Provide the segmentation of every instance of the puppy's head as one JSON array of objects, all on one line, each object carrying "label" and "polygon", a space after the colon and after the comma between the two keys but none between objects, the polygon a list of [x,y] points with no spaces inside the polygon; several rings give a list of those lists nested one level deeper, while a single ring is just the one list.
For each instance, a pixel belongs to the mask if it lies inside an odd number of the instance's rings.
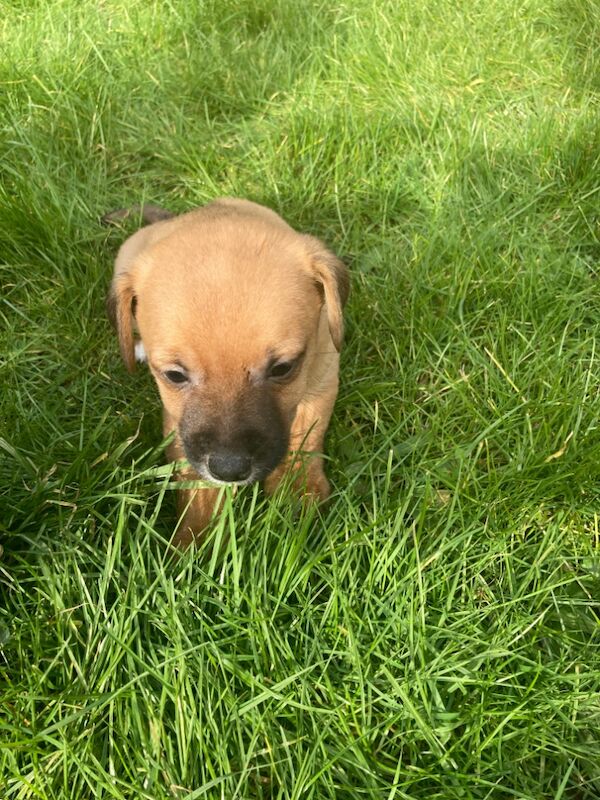
[{"label": "puppy's head", "polygon": [[291,425],[300,401],[317,392],[337,374],[338,353],[343,337],[342,309],[348,293],[348,278],[342,263],[316,239],[298,234],[281,221],[232,215],[219,216],[200,215],[144,249],[114,279],[109,300],[124,360],[130,370],[134,368],[135,327],[141,340],[165,410],[165,430],[176,430],[188,460],[201,478],[218,483],[248,483],[265,478],[283,460],[288,450]]}]

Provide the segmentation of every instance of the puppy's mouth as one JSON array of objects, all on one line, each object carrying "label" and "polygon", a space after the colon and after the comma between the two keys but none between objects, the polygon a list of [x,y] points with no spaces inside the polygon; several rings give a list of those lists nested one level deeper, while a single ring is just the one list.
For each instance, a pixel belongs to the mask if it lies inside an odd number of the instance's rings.
[{"label": "puppy's mouth", "polygon": [[249,455],[232,451],[216,451],[201,455],[189,452],[184,443],[184,450],[191,466],[202,480],[218,486],[227,485],[243,486],[264,480],[280,462],[285,454],[285,449],[281,454],[281,458],[272,458],[266,463]]}]

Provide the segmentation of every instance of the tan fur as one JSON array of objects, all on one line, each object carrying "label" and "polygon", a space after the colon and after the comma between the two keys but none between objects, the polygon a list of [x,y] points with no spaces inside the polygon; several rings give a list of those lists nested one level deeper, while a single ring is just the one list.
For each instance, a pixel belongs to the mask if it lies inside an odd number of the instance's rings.
[{"label": "tan fur", "polygon": [[[339,356],[343,333],[342,309],[348,295],[348,278],[344,266],[318,239],[297,233],[273,211],[248,201],[224,198],[176,218],[165,219],[153,212],[156,223],[139,230],[124,243],[117,256],[108,305],[118,333],[122,356],[129,370],[135,369],[135,339],[140,337],[163,403],[163,434],[176,433],[167,455],[173,460],[185,459],[184,444],[204,430],[223,429],[225,437],[238,426],[247,439],[254,429],[269,431],[270,414],[287,427],[287,452],[264,478],[266,491],[273,492],[290,469],[296,485],[308,498],[326,499],[330,492],[322,461],[323,443],[337,393]],[[216,511],[219,488],[183,489],[179,494],[181,520],[173,543],[184,547],[196,539]],[[304,356],[290,380],[279,383],[267,378],[269,359],[288,361],[302,352]],[[185,364],[188,380],[184,388],[170,384],[164,370]],[[198,473],[190,465],[179,474],[184,481],[198,479]]]}]

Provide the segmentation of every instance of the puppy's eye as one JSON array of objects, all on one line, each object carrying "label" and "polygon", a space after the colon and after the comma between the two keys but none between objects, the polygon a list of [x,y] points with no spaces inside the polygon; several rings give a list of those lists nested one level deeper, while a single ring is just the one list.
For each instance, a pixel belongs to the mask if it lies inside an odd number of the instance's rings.
[{"label": "puppy's eye", "polygon": [[188,382],[188,378],[186,374],[180,370],[170,369],[163,372],[163,376],[171,383],[176,384],[183,384]]},{"label": "puppy's eye", "polygon": [[282,381],[291,376],[294,371],[298,361],[296,358],[295,360],[278,362],[270,365],[267,371],[267,378],[278,381]]}]

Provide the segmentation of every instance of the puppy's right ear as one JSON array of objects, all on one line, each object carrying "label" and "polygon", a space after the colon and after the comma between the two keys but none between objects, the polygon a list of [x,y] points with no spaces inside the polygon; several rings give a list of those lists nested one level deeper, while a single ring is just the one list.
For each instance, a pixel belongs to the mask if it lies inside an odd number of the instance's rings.
[{"label": "puppy's right ear", "polygon": [[347,301],[350,287],[348,272],[345,266],[336,255],[326,248],[321,241],[309,235],[304,235],[304,239],[308,244],[313,276],[316,282],[323,293],[326,307],[331,338],[337,351],[341,349],[343,337],[343,309]]},{"label": "puppy's right ear", "polygon": [[135,368],[135,356],[134,333],[133,328],[136,299],[129,273],[124,273],[114,277],[106,301],[107,314],[118,335],[121,355],[129,373],[133,372]]}]

